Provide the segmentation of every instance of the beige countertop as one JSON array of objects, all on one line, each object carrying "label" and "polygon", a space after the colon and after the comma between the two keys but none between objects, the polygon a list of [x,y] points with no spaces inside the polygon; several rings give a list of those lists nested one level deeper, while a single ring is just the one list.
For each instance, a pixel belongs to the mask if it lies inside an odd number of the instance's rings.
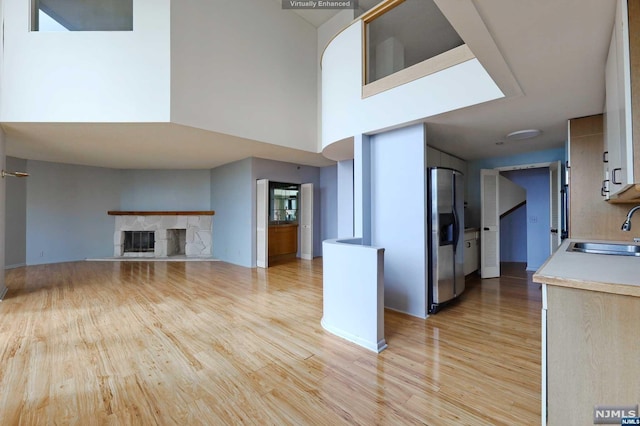
[{"label": "beige countertop", "polygon": [[[602,292],[640,297],[640,257],[607,255],[575,252],[568,252],[567,249],[570,243],[579,241],[598,242],[597,240],[567,239],[533,276],[533,281],[539,283]],[[629,241],[606,241],[612,243],[635,244]]]}]

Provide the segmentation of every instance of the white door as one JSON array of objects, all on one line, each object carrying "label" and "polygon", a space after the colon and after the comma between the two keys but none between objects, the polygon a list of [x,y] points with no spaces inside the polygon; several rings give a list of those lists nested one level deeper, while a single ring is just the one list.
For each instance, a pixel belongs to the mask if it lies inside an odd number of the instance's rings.
[{"label": "white door", "polygon": [[300,235],[301,247],[300,251],[301,255],[301,258],[310,260],[313,259],[313,184],[309,183],[301,184],[300,199],[300,227],[301,237]]},{"label": "white door", "polygon": [[256,256],[257,266],[263,268],[268,268],[268,247],[269,201],[269,180],[265,179],[261,179],[257,180],[256,189],[256,210],[257,214],[256,219]]},{"label": "white door", "polygon": [[500,276],[500,247],[499,224],[499,171],[495,170],[481,169],[481,261],[480,270],[482,278],[491,278]]},{"label": "white door", "polygon": [[561,190],[562,186],[561,181],[561,162],[557,161],[549,166],[550,176],[550,238],[550,253],[554,253],[561,243],[561,210],[562,206],[561,197],[562,197]]}]

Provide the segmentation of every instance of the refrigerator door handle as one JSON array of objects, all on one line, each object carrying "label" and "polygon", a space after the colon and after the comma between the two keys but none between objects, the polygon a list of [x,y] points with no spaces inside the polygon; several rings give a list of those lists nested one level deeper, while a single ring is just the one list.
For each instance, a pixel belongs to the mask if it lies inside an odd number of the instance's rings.
[{"label": "refrigerator door handle", "polygon": [[455,255],[456,251],[460,234],[459,223],[459,221],[457,213],[455,208],[452,210],[454,222],[453,225],[454,229],[453,230],[453,251]]}]

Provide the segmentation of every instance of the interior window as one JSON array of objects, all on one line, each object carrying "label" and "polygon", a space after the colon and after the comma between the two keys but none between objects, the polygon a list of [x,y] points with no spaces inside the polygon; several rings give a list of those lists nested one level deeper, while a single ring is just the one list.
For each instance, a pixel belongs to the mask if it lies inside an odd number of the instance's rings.
[{"label": "interior window", "polygon": [[407,0],[366,24],[367,45],[367,58],[366,83],[370,83],[448,51],[464,44],[462,39],[436,5],[433,0]]},{"label": "interior window", "polygon": [[133,0],[32,0],[32,12],[31,31],[133,31]]}]

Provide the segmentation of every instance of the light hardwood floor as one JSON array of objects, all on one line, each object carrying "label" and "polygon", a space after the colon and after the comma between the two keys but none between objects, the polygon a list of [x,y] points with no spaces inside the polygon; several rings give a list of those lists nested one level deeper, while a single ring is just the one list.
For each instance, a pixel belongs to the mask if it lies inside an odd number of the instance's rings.
[{"label": "light hardwood floor", "polygon": [[0,305],[0,425],[78,424],[176,424],[181,425],[256,424],[326,424],[531,425],[540,423],[540,288],[521,276],[486,280],[473,279],[459,302],[424,321],[388,310],[384,313],[388,349],[377,355],[325,332],[320,325],[322,310],[322,261],[285,261],[265,271],[239,267],[220,262],[121,262],[79,262],[27,267],[7,271],[8,296]]}]

